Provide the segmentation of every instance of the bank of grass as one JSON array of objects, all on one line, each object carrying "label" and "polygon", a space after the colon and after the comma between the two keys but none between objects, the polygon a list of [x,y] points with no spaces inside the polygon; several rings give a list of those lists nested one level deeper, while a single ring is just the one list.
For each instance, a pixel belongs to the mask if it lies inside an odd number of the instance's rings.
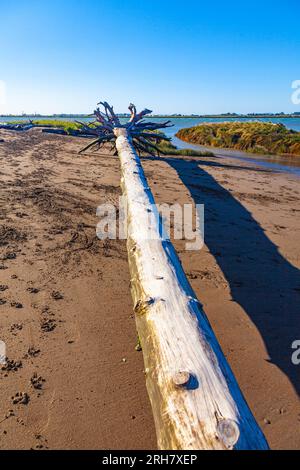
[{"label": "bank of grass", "polygon": [[44,120],[33,120],[33,124],[40,126],[45,127],[57,128],[62,129],[68,133],[70,133],[73,131],[79,130],[81,126],[81,125],[73,121],[59,120],[46,120],[42,119]]},{"label": "bank of grass", "polygon": [[260,154],[291,155],[300,156],[300,133],[286,128],[282,123],[276,124],[268,122],[261,122],[255,121],[253,122],[234,122],[212,123],[205,123],[189,128],[182,129],[177,132],[176,136],[182,140],[187,142],[214,147],[227,148],[236,149],[253,153]]},{"label": "bank of grass", "polygon": [[199,156],[214,156],[213,152],[209,151],[200,151],[192,149],[178,149],[175,145],[168,141],[163,141],[156,146],[165,154],[171,155],[188,156],[196,157]]}]

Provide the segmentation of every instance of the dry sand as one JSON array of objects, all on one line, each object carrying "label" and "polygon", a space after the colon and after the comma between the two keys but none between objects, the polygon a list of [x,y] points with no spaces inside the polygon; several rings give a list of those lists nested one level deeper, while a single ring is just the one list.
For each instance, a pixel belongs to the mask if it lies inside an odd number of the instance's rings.
[{"label": "dry sand", "polygon": [[[8,367],[0,372],[0,449],[58,448],[65,449],[150,449],[156,446],[155,432],[144,381],[142,353],[135,350],[137,337],[130,296],[126,246],[124,241],[100,241],[95,236],[96,208],[102,202],[118,203],[120,171],[117,158],[100,154],[78,155],[77,151],[86,143],[79,139],[42,134],[39,129],[25,133],[1,132],[4,143],[0,143],[0,339],[7,344]],[[299,180],[290,175],[263,170],[250,164],[227,158],[186,158],[166,157],[161,159],[143,158],[143,166],[157,202],[205,203],[205,247],[197,252],[184,251],[184,241],[176,241],[175,245],[191,283],[201,301],[249,404],[272,448],[300,448],[300,366],[294,366],[291,361],[293,339],[299,339],[300,261],[299,234],[300,229]]]}]

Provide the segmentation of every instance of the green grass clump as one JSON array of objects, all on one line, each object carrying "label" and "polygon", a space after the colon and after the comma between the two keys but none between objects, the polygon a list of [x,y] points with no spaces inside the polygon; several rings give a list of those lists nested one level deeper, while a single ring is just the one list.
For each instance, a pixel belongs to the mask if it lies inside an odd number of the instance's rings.
[{"label": "green grass clump", "polygon": [[177,132],[176,136],[182,140],[201,145],[216,147],[236,149],[259,154],[294,155],[300,156],[300,133],[286,128],[283,124],[277,124],[266,122],[235,122],[213,123],[206,123],[198,125],[194,127],[182,129]]},{"label": "green grass clump", "polygon": [[68,133],[70,133],[73,131],[79,130],[81,127],[81,125],[73,121],[57,120],[48,120],[42,119],[44,120],[35,120],[34,119],[33,124],[40,126],[46,127],[50,127],[62,129]]},{"label": "green grass clump", "polygon": [[213,156],[215,155],[211,152],[207,151],[200,151],[192,149],[179,149],[173,144],[169,141],[162,141],[156,146],[165,154],[171,155],[188,156]]},{"label": "green grass clump", "polygon": [[194,157],[201,156],[214,156],[213,152],[209,151],[200,151],[192,149],[179,149],[175,147],[174,149],[170,149],[170,148],[164,146],[158,145],[159,148],[166,154],[170,155],[189,156],[196,156]]}]

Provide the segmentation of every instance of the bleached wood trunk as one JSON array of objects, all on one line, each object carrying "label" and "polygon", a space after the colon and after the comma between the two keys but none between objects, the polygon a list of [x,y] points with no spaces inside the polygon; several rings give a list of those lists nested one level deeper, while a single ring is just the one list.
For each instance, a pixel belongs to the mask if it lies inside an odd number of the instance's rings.
[{"label": "bleached wood trunk", "polygon": [[268,445],[243,396],[206,317],[184,273],[177,255],[171,243],[159,237],[161,223],[139,159],[124,128],[117,128],[113,131],[117,137],[116,144],[121,165],[121,187],[128,204],[128,238],[127,242],[132,292],[135,308],[137,327],[142,346],[145,365],[147,387],[153,411],[159,449],[267,449]]}]

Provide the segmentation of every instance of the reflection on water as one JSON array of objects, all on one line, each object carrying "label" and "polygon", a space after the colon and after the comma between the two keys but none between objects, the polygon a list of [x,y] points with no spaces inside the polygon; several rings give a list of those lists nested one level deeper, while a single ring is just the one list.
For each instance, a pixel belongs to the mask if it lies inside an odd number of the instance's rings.
[{"label": "reflection on water", "polygon": [[[238,119],[234,118],[195,118],[150,118],[151,121],[158,122],[170,120],[173,126],[164,130],[166,135],[172,138],[173,143],[180,148],[211,149],[198,145],[186,143],[176,138],[175,135],[180,129],[187,127],[191,127],[204,122],[244,121],[258,121],[279,123],[283,123],[286,127],[300,132],[300,118],[261,118],[257,119],[249,118]],[[251,154],[239,151],[223,149],[213,149],[214,154],[221,157],[229,157],[253,163],[276,171],[285,171],[300,176],[300,157],[285,157],[270,155],[271,156],[263,155]],[[27,121],[29,118],[18,118],[10,117],[0,117],[0,122],[11,122],[17,119]],[[58,120],[74,120],[78,119],[87,122],[93,120],[90,118],[63,118],[57,117]],[[122,117],[121,122],[123,123],[128,120]],[[45,119],[39,117],[36,119]],[[50,116],[51,119],[56,119]]]},{"label": "reflection on water", "polygon": [[275,171],[281,171],[288,172],[300,177],[300,157],[294,156],[286,157],[274,155],[261,155],[253,154],[236,150],[212,148],[194,144],[190,144],[182,141],[174,136],[172,140],[178,148],[191,148],[197,150],[209,150],[213,152],[216,156],[221,157],[226,157],[235,158],[240,160],[249,162],[262,167],[268,168]]},{"label": "reflection on water", "polygon": [[214,148],[210,147],[206,147],[202,145],[190,144],[181,140],[174,136],[172,139],[175,145],[179,148],[189,148],[197,150],[209,150],[213,152],[217,157],[226,157],[235,158],[264,167],[265,168],[269,168],[270,170],[287,172],[300,177],[300,157],[282,157],[278,155],[262,155],[252,154],[247,152],[243,152],[239,150],[223,149]]}]

